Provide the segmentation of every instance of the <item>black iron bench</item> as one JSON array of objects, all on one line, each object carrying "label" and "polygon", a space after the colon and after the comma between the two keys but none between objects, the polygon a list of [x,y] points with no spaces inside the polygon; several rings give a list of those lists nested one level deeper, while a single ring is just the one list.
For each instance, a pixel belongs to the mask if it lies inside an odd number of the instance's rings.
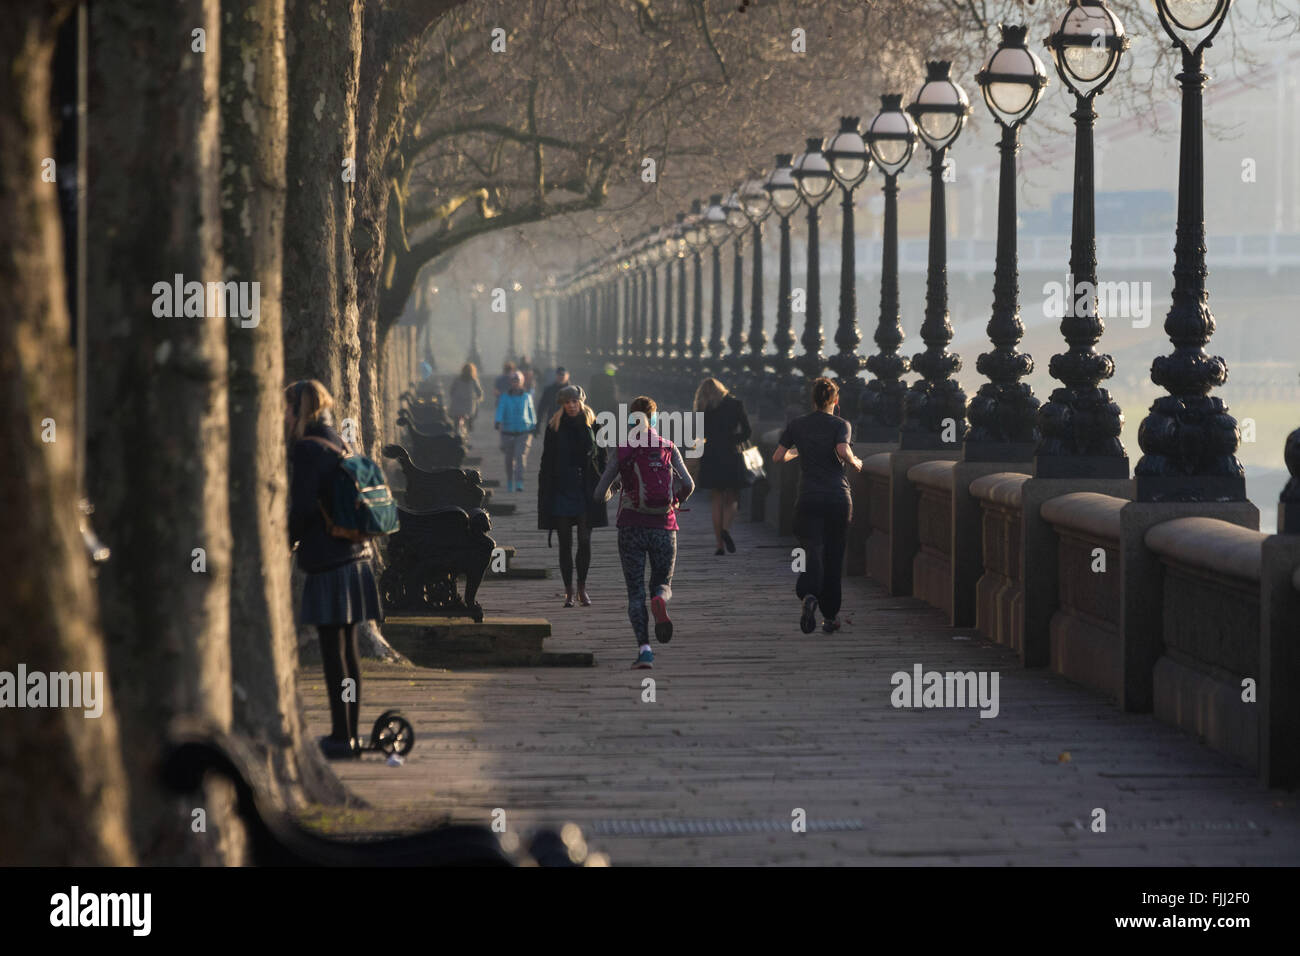
[{"label": "black iron bench", "polygon": [[[457,507],[446,507],[425,511],[417,511],[399,507],[400,530],[387,539],[384,570],[380,579],[380,590],[386,613],[409,613],[470,617],[477,622],[482,622],[484,612],[475,598],[489,564],[496,543],[487,533],[491,526],[488,513],[480,509],[467,510]],[[462,574],[465,578],[464,596],[459,592],[457,580]]]},{"label": "black iron bench", "polygon": [[388,444],[381,449],[384,457],[397,462],[403,471],[405,486],[403,505],[413,511],[427,511],[453,506],[469,511],[479,508],[500,514],[513,514],[516,507],[512,504],[495,505],[493,493],[487,490],[479,472],[472,469],[450,468],[423,468],[413,460],[411,454],[401,444]]},{"label": "black iron bench", "polygon": [[[171,727],[161,766],[163,785],[180,794],[196,794],[209,772],[223,776],[233,783],[237,799],[236,809],[247,830],[252,861],[255,866],[359,867],[448,866],[513,866],[517,861],[502,848],[498,836],[484,825],[446,825],[404,836],[372,840],[345,841],[330,838],[304,828],[274,803],[266,775],[241,739],[195,721],[180,720]],[[553,830],[539,830],[529,838],[527,852],[537,864],[545,866],[573,866],[561,838]]]},{"label": "black iron bench", "polygon": [[426,468],[444,467],[461,468],[467,453],[464,439],[460,436],[452,433],[435,434],[420,428],[403,410],[397,415],[396,423],[406,429],[407,445],[411,450],[413,458],[419,461]]}]

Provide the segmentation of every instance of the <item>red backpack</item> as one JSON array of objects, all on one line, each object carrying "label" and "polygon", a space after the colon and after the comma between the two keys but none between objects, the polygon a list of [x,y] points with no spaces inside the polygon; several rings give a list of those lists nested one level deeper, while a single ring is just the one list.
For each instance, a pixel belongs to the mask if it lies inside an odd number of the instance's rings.
[{"label": "red backpack", "polygon": [[644,514],[665,515],[672,511],[675,496],[674,485],[675,475],[672,462],[672,444],[662,440],[656,448],[648,445],[637,447],[620,446],[617,451],[619,471],[624,491],[624,505],[633,511]]}]

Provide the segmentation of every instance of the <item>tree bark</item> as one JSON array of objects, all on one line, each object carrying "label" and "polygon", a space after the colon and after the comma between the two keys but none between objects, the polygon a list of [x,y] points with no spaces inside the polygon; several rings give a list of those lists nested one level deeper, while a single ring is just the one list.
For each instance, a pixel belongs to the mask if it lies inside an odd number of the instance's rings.
[{"label": "tree bark", "polygon": [[[358,317],[352,245],[354,182],[357,155],[356,116],[361,38],[361,0],[289,0],[287,7],[287,39],[289,95],[288,190],[286,206],[283,299],[285,370],[289,379],[315,378],[323,382],[334,398],[339,425],[360,422]],[[358,427],[354,438],[363,438]]]},{"label": "tree bark", "polygon": [[[0,140],[6,144],[0,167],[0,287],[6,290],[5,318],[0,323],[0,491],[13,506],[4,519],[10,545],[0,553],[0,581],[4,582],[6,612],[0,633],[7,671],[22,662],[32,671],[105,674],[105,654],[87,556],[78,527],[75,458],[75,365],[64,289],[63,262],[55,183],[43,180],[42,160],[55,154],[50,116],[51,64],[57,28],[72,2],[46,2],[7,6],[5,30],[0,30],[0,67],[8,81],[0,106]],[[134,862],[128,834],[126,790],[113,697],[104,689],[102,716],[86,718],[84,708],[6,710],[0,749],[0,859],[17,866],[123,866]],[[51,442],[41,440],[47,428],[54,429]]]},{"label": "tree bark", "polygon": [[[113,553],[99,575],[101,608],[109,655],[109,674],[121,721],[125,764],[131,783],[131,828],[141,862],[168,864],[241,863],[244,843],[226,785],[210,782],[203,803],[207,831],[196,832],[195,800],[166,794],[156,781],[160,746],[172,718],[185,714],[230,729],[230,539],[227,483],[228,443],[225,322],[205,295],[200,315],[159,315],[172,302],[172,283],[221,281],[218,130],[219,0],[123,0],[92,5],[91,37],[89,234],[96,237],[97,254],[90,258],[88,448],[87,484],[97,509],[96,527]],[[201,28],[206,50],[195,51]]]},{"label": "tree bark", "polygon": [[387,252],[389,202],[404,159],[398,147],[403,135],[405,115],[414,90],[414,71],[427,29],[444,14],[466,0],[389,0],[370,4],[365,12],[357,116],[358,159],[354,241],[361,354],[360,382],[362,433],[373,458],[390,430],[385,418],[384,389],[387,333],[391,324],[381,320],[380,305]]},{"label": "tree bark", "polygon": [[284,0],[224,0],[222,32],[221,119],[223,250],[227,279],[260,284],[258,324],[246,328],[238,317],[226,321],[230,402],[230,521],[233,537],[230,611],[233,725],[255,748],[282,802],[295,807],[306,798],[325,803],[335,798],[338,784],[311,746],[304,746],[296,681],[297,657],[287,524],[287,466],[283,417],[284,372],[281,307],[288,110]]}]

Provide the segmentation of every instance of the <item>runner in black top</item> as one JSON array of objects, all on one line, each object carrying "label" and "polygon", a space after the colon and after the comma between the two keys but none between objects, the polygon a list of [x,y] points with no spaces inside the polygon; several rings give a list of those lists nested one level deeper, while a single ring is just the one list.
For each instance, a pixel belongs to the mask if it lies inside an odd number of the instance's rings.
[{"label": "runner in black top", "polygon": [[845,463],[860,471],[862,464],[850,447],[851,432],[848,422],[832,414],[837,402],[838,388],[830,379],[818,378],[813,383],[812,396],[816,411],[791,421],[782,434],[772,460],[778,464],[797,457],[801,467],[801,479],[794,520],[794,531],[805,554],[806,568],[797,578],[796,593],[804,602],[800,623],[803,633],[811,633],[816,627],[815,613],[820,605],[823,616],[823,630],[829,634],[840,627],[837,617],[841,604],[841,580],[847,528],[851,519],[852,507],[850,489],[843,470]]}]

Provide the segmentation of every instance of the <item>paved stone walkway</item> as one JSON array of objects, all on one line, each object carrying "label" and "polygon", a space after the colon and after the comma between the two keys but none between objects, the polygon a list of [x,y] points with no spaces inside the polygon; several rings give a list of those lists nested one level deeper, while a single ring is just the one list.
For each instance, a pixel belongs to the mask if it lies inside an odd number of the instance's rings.
[{"label": "paved stone walkway", "polygon": [[[480,595],[488,614],[548,617],[555,627],[548,649],[595,651],[596,667],[442,671],[378,666],[365,669],[363,717],[372,721],[382,707],[400,706],[415,725],[419,742],[403,767],[389,767],[376,757],[336,765],[346,785],[382,813],[369,818],[393,826],[446,818],[487,823],[499,807],[513,830],[574,820],[615,864],[852,864],[1246,865],[1300,863],[1300,806],[1296,794],[1262,789],[1251,773],[1149,716],[1120,714],[1107,700],[1044,671],[1022,669],[1012,652],[942,623],[940,613],[913,599],[892,598],[867,578],[845,581],[844,629],[832,636],[799,632],[789,541],[765,525],[736,522],[737,555],[714,557],[706,492],[684,514],[671,610],[676,630],[649,673],[628,669],[635,654],[612,527],[593,534],[592,608],[563,609],[557,554],[535,528],[535,476],[524,494],[495,493],[522,505],[515,516],[494,518],[494,537],[517,548],[519,565],[554,568],[550,580],[488,580]],[[890,676],[920,663],[926,670],[999,671],[1000,713],[982,720],[975,709],[894,709]],[[312,733],[326,733],[328,721],[319,673],[308,668],[301,678]],[[503,477],[492,433],[481,431],[474,442],[486,477]],[[1094,807],[1106,811],[1106,833],[1090,830]],[[655,703],[642,702],[644,677],[655,680]],[[797,809],[806,816],[807,833],[792,832]]]}]

